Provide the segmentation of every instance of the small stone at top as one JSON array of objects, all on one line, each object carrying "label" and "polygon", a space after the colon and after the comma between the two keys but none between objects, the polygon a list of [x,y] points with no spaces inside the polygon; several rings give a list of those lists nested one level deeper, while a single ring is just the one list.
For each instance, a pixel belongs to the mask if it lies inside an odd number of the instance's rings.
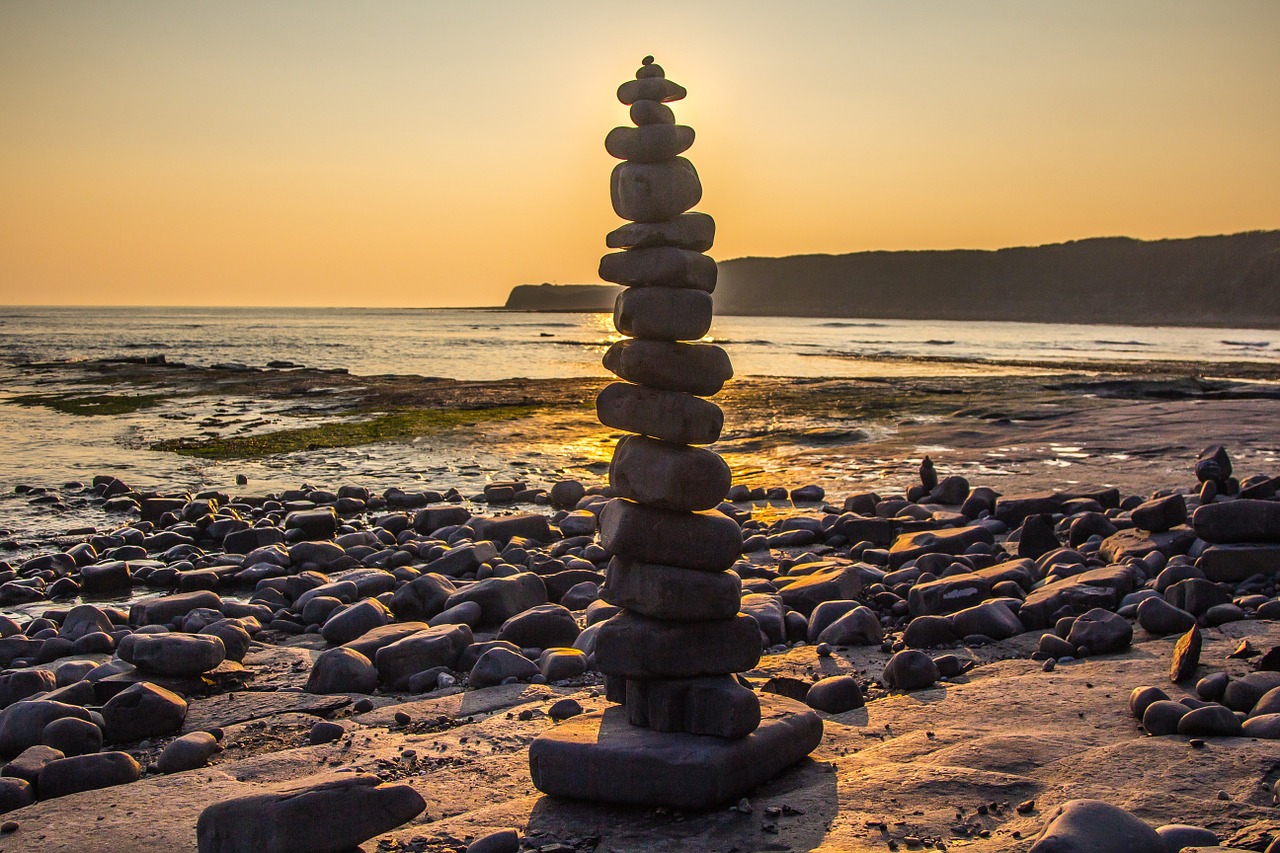
[{"label": "small stone at top", "polygon": [[642,60],[642,65],[650,65],[654,63],[655,59],[653,55],[647,55]]},{"label": "small stone at top", "polygon": [[[649,62],[645,62],[635,75],[637,79],[656,78],[661,78],[665,77],[664,69],[659,65]],[[651,61],[652,57],[645,57]]]}]

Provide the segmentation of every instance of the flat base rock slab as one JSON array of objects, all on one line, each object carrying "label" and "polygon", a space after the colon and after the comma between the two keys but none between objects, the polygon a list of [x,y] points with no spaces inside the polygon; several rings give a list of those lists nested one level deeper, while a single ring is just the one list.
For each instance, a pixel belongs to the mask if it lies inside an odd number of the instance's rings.
[{"label": "flat base rock slab", "polygon": [[532,782],[544,794],[574,799],[670,808],[691,811],[705,810],[732,802],[808,755],[820,743],[824,727],[819,716],[804,705],[782,697],[765,694],[760,696],[762,722],[749,736],[735,740],[680,733],[663,733],[628,725],[624,707],[575,717],[542,733],[530,746],[529,755]]}]

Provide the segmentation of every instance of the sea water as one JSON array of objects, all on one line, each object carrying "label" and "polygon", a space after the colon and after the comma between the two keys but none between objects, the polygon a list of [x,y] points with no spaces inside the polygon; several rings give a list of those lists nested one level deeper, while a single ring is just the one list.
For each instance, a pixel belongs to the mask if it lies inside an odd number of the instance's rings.
[{"label": "sea water", "polygon": [[[164,355],[169,360],[204,366],[227,362],[259,367],[276,360],[320,368],[342,368],[359,375],[409,374],[475,381],[522,377],[541,378],[606,376],[600,358],[618,337],[609,314],[513,312],[497,309],[0,307],[0,368],[35,362]],[[1043,363],[1144,360],[1280,362],[1280,330],[922,320],[870,320],[718,316],[708,338],[726,347],[738,376],[852,377],[956,372],[967,361],[1002,360]]]}]

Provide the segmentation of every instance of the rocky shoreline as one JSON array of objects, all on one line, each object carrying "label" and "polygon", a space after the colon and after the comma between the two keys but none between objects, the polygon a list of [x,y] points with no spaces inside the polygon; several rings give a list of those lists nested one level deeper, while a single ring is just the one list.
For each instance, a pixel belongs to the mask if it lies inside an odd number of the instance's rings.
[{"label": "rocky shoreline", "polygon": [[[1026,849],[1040,831],[1085,837],[1099,826],[1193,824],[1242,849],[1263,850],[1280,832],[1271,790],[1280,775],[1278,734],[1280,505],[1275,477],[1232,475],[1232,455],[1214,448],[1179,460],[1182,476],[1148,492],[1095,487],[1020,493],[974,485],[943,463],[915,461],[907,488],[830,494],[813,482],[782,490],[736,482],[719,508],[743,533],[740,609],[760,627],[762,658],[744,677],[753,692],[806,702],[824,716],[825,737],[815,753],[729,809],[692,813],[586,804],[538,796],[529,779],[528,743],[562,721],[608,706],[605,679],[593,667],[594,639],[613,612],[597,521],[611,491],[602,481],[494,482],[474,493],[352,486],[258,494],[134,489],[108,474],[83,487],[83,501],[122,514],[113,529],[65,535],[59,547],[6,565],[0,677],[1,850],[196,849],[198,821],[202,850],[313,849],[315,834],[382,850],[591,850]],[[273,839],[252,836],[243,809],[272,814]],[[1055,820],[1054,809],[1075,800],[1102,800],[1131,814],[1076,804]],[[316,810],[344,814],[340,827],[315,819]]]}]

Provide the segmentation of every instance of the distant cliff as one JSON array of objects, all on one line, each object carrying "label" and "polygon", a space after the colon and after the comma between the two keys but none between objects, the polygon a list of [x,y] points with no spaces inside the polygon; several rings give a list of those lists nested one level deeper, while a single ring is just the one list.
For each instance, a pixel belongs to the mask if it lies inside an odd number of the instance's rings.
[{"label": "distant cliff", "polygon": [[[1149,241],[1120,237],[1096,238],[1051,245],[993,250],[876,251],[848,254],[735,259],[721,262],[714,304],[718,314],[740,315],[987,320],[1046,322],[1280,327],[1280,231],[1258,231],[1232,235]],[[610,311],[618,288],[606,285],[540,286],[521,285],[513,290],[506,307],[527,310]]]},{"label": "distant cliff", "polygon": [[1280,326],[1280,230],[1174,240],[1144,241],[1127,238],[1096,238],[1060,244],[989,251],[973,250],[874,252],[728,260],[719,264],[719,283],[714,296],[718,314],[885,318],[911,318],[1137,324]]},{"label": "distant cliff", "polygon": [[513,310],[577,312],[612,312],[616,295],[622,288],[615,285],[553,285],[544,283],[537,285],[519,285],[513,288],[504,307]]}]

